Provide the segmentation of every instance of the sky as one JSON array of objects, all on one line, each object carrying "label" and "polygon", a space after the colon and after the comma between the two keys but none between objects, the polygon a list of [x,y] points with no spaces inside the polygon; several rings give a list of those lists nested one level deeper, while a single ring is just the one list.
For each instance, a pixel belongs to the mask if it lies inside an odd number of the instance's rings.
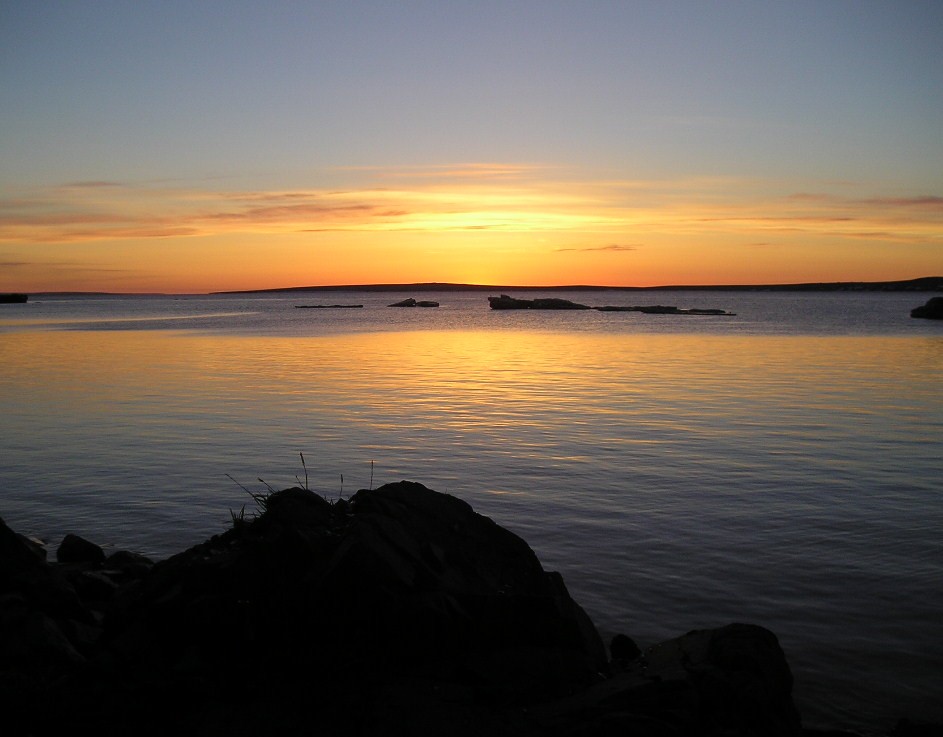
[{"label": "sky", "polygon": [[584,284],[634,286],[898,280],[943,273],[943,2],[912,0],[617,1],[587,0],[265,2],[0,0],[0,291],[88,291],[188,293],[333,284],[448,282],[514,285]]}]

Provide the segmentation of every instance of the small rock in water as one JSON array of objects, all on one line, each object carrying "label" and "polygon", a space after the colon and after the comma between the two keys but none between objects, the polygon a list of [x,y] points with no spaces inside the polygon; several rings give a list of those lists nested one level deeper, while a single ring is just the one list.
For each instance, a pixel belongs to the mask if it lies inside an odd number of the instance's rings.
[{"label": "small rock in water", "polygon": [[911,310],[911,317],[915,318],[934,319],[939,320],[943,319],[943,297],[933,297],[924,304]]}]

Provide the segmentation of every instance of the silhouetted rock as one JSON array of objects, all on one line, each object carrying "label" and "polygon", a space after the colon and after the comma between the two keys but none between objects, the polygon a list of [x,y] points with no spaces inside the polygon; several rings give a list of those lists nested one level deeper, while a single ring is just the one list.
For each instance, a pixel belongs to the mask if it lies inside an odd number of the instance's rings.
[{"label": "silhouetted rock", "polygon": [[943,737],[943,724],[920,722],[916,722],[906,718],[903,718],[899,720],[890,734],[890,737]]},{"label": "silhouetted rock", "polygon": [[286,676],[323,696],[331,711],[356,707],[351,701],[404,678],[428,678],[469,689],[476,702],[505,703],[567,693],[594,681],[605,666],[605,653],[593,624],[568,594],[559,576],[544,572],[532,551],[521,539],[476,513],[463,501],[405,482],[355,494],[348,505],[332,505],[314,493],[295,488],[271,495],[261,517],[158,564],[106,621],[106,644],[144,692],[182,672],[190,672],[199,682],[190,696],[194,704],[219,692],[248,687],[261,692],[285,686]]},{"label": "silhouetted rock", "polygon": [[599,311],[608,312],[639,312],[649,314],[722,316],[735,316],[735,313],[731,313],[722,309],[714,308],[697,308],[681,309],[676,306],[654,305],[642,305],[640,306],[603,306],[592,308]]},{"label": "silhouetted rock", "polygon": [[73,619],[89,621],[91,617],[81,603],[74,589],[59,569],[46,563],[45,558],[36,551],[35,545],[22,536],[14,532],[0,519],[0,596],[5,597],[4,602],[11,605],[20,600],[29,610],[62,620]]},{"label": "silhouetted rock", "polygon": [[924,305],[915,308],[911,310],[911,317],[915,318],[936,319],[943,319],[943,297],[933,297],[927,301]]},{"label": "silhouetted rock", "polygon": [[42,714],[46,693],[51,683],[73,672],[84,660],[74,637],[79,631],[94,626],[94,617],[83,605],[73,587],[56,567],[49,565],[31,542],[14,532],[0,519],[0,712],[3,716],[4,734],[28,734],[26,725]]},{"label": "silhouetted rock", "polygon": [[682,309],[675,306],[653,305],[647,306],[639,306],[635,308],[638,311],[647,314],[689,315],[694,315],[735,316],[735,313],[731,313],[721,309],[707,308],[696,308]]},{"label": "silhouetted rock", "polygon": [[543,310],[587,310],[591,307],[560,298],[539,298],[531,300],[513,298],[502,293],[499,297],[488,297],[491,309],[498,310],[518,310],[522,309]]},{"label": "silhouetted rock", "polygon": [[297,735],[304,734],[598,737],[605,735],[720,737],[791,737],[800,733],[800,721],[791,698],[792,676],[775,634],[748,623],[695,631],[641,651],[629,636],[617,635],[610,644],[611,665],[593,623],[568,593],[560,575],[544,570],[528,544],[458,499],[406,481],[356,493],[350,500],[331,503],[307,489],[291,488],[260,499],[260,516],[236,519],[231,529],[159,563],[121,551],[101,561],[91,552],[54,565],[0,521],[0,710],[8,734],[57,735],[78,725],[98,735]]},{"label": "silhouetted rock", "polygon": [[718,629],[693,631],[648,649],[626,669],[572,697],[536,710],[535,716],[544,727],[544,733],[559,736],[628,734],[646,737],[657,735],[750,735],[769,737],[790,737],[800,733],[800,717],[791,699],[792,675],[776,637],[765,628],[744,624],[732,624]]},{"label": "silhouetted rock", "polygon": [[407,299],[388,305],[391,307],[423,307],[427,308],[434,307],[439,307],[439,302],[428,300],[418,301],[413,298],[407,298]]},{"label": "silhouetted rock", "polygon": [[97,565],[105,562],[105,555],[101,547],[74,534],[67,534],[63,539],[56,552],[57,562],[62,563],[83,563]]},{"label": "silhouetted rock", "polygon": [[363,304],[317,304],[313,305],[295,305],[296,308],[301,309],[346,309],[351,308],[355,309],[359,308],[363,308]]},{"label": "silhouetted rock", "polygon": [[610,654],[613,661],[623,668],[641,655],[641,651],[635,642],[629,637],[623,634],[618,634],[613,637],[610,643]]},{"label": "silhouetted rock", "polygon": [[153,561],[143,555],[127,551],[118,551],[108,556],[104,563],[104,568],[112,579],[120,581],[139,578],[148,572],[154,565]]}]

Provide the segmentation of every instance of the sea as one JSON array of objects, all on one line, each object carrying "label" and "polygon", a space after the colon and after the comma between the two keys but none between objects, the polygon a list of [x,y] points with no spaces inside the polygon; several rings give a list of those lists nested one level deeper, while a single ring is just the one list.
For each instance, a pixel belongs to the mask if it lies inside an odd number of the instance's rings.
[{"label": "sea", "polygon": [[[77,533],[111,550],[128,549],[162,560],[226,529],[238,512],[255,513],[253,494],[304,484],[332,500],[403,478],[458,497],[531,544],[546,570],[557,570],[606,640],[624,632],[643,648],[692,630],[750,621],[775,632],[793,671],[795,699],[806,727],[855,729],[865,735],[886,733],[900,719],[943,721],[943,323],[909,317],[932,294],[899,292],[607,291],[510,295],[555,296],[593,306],[654,304],[729,311],[732,315],[684,315],[594,311],[491,311],[486,292],[396,293],[354,292],[152,296],[33,295],[27,304],[0,305],[0,515],[11,528],[45,542],[52,556],[65,533]],[[440,302],[438,307],[395,308],[388,305],[410,296]],[[298,309],[317,304],[363,306]]]}]

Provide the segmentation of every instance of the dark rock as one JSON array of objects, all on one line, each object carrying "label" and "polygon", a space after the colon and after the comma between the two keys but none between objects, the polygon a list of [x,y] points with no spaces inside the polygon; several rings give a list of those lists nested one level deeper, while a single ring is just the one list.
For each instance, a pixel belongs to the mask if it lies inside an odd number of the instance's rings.
[{"label": "dark rock", "polygon": [[38,559],[44,562],[47,560],[47,550],[42,542],[19,534],[17,532],[17,536],[24,546],[35,554]]},{"label": "dark rock", "polygon": [[0,595],[11,594],[23,597],[23,602],[31,608],[56,618],[88,620],[89,616],[71,585],[60,571],[46,563],[37,553],[34,546],[22,536],[14,532],[0,519]]},{"label": "dark rock", "polygon": [[338,705],[348,702],[350,690],[432,672],[442,681],[471,687],[479,699],[514,701],[574,690],[597,679],[605,664],[604,650],[590,619],[569,596],[559,576],[545,572],[526,543],[457,499],[405,481],[353,495],[349,513],[300,488],[274,493],[267,500],[265,513],[242,529],[228,532],[156,565],[133,596],[106,621],[106,640],[132,673],[169,675],[183,670],[200,674],[201,679],[231,688],[247,680],[267,689],[304,664],[303,681]]},{"label": "dark rock", "polygon": [[0,640],[0,659],[5,665],[16,664],[28,670],[46,673],[61,671],[65,667],[82,662],[83,658],[64,632],[59,622],[46,614],[31,607],[27,601],[6,596],[0,602],[0,619],[3,625],[4,634]]},{"label": "dark rock", "polygon": [[29,539],[9,528],[0,517],[0,585],[2,585],[18,572],[26,570],[37,570],[43,567],[45,557]]},{"label": "dark rock", "polygon": [[118,584],[106,572],[90,570],[88,571],[77,571],[74,575],[69,577],[80,598],[87,606],[92,602],[101,602],[109,600],[114,596],[118,589]]},{"label": "dark rock", "polygon": [[911,317],[915,318],[934,319],[943,319],[943,297],[933,297],[927,301],[924,305],[915,308],[911,310]]},{"label": "dark rock", "polygon": [[314,305],[295,305],[296,308],[301,309],[332,309],[363,308],[363,304],[316,304]]},{"label": "dark rock", "polygon": [[625,671],[574,696],[538,711],[537,716],[550,735],[614,735],[613,725],[632,730],[625,733],[647,737],[655,735],[710,735],[791,737],[800,733],[800,717],[791,699],[792,675],[775,635],[762,627],[744,624],[734,624],[716,629],[695,631],[650,648]]},{"label": "dark rock", "polygon": [[636,643],[629,637],[623,634],[618,634],[613,637],[610,643],[610,656],[623,667],[640,656],[641,651]]},{"label": "dark rock", "polygon": [[890,737],[943,737],[943,724],[922,722],[916,722],[906,718],[903,718],[899,720],[890,734]]},{"label": "dark rock", "polygon": [[498,310],[517,310],[522,309],[545,310],[587,310],[591,307],[560,298],[539,298],[531,300],[513,298],[503,294],[498,297],[488,297],[491,309]]},{"label": "dark rock", "polygon": [[117,551],[107,557],[104,563],[104,569],[113,580],[125,580],[143,577],[153,566],[154,562],[145,556],[140,554],[128,551]]},{"label": "dark rock", "polygon": [[693,315],[735,316],[735,313],[731,313],[721,309],[705,308],[699,308],[681,309],[675,306],[653,305],[649,306],[640,306],[636,307],[637,311],[647,314]]},{"label": "dark rock", "polygon": [[0,519],[0,711],[3,715],[3,734],[34,734],[37,720],[41,719],[47,706],[48,688],[55,683],[75,672],[85,661],[77,635],[94,629],[94,616],[82,604],[73,587],[62,573],[36,552],[35,545],[11,530]]},{"label": "dark rock", "polygon": [[105,562],[105,555],[102,549],[97,545],[76,535],[70,533],[66,535],[60,544],[56,552],[57,562],[62,563],[74,563],[94,565],[98,565]]},{"label": "dark rock", "polygon": [[439,302],[428,300],[417,301],[415,298],[409,298],[389,305],[391,307],[421,307],[430,308],[439,306]]},{"label": "dark rock", "polygon": [[654,305],[649,305],[645,306],[637,306],[638,311],[648,314],[675,314],[679,312],[679,308],[676,306]]},{"label": "dark rock", "polygon": [[[792,676],[775,636],[761,627],[737,624],[688,634],[641,652],[628,636],[612,638],[613,668],[593,623],[568,593],[560,574],[545,571],[527,543],[460,500],[414,483],[400,481],[333,503],[306,489],[291,488],[258,499],[262,513],[158,564],[130,553],[115,553],[103,563],[46,564],[0,521],[0,707],[11,734],[56,735],[78,723],[94,734],[257,734],[432,735],[511,737],[590,737],[615,734],[732,737],[798,735],[800,721],[791,700]],[[86,604],[82,604],[63,572],[74,580]]]}]

